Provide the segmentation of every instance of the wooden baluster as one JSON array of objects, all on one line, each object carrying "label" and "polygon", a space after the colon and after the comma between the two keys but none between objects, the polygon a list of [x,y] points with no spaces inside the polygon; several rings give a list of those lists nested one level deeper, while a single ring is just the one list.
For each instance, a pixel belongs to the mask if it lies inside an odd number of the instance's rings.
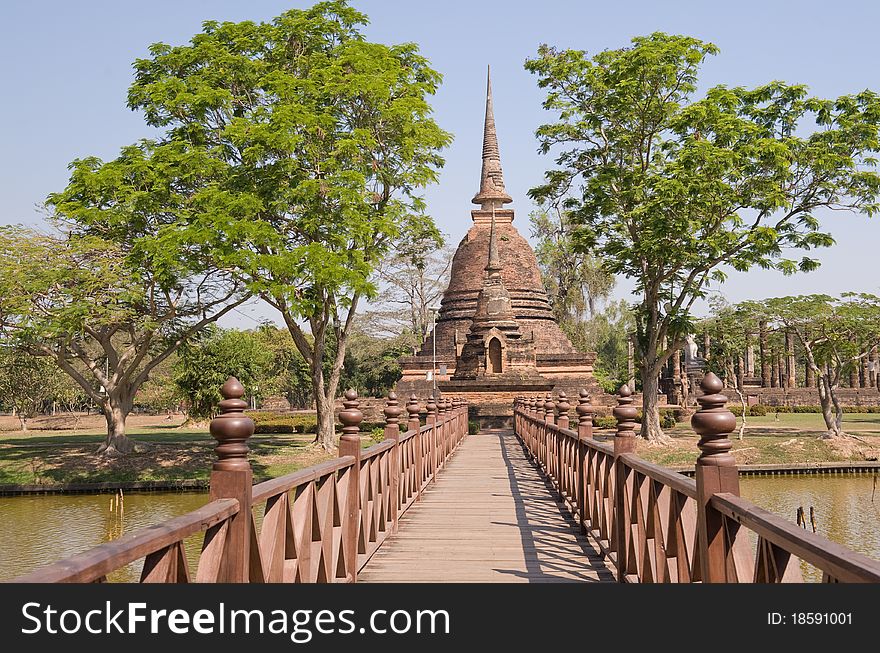
[{"label": "wooden baluster", "polygon": [[428,400],[427,409],[427,424],[431,425],[431,429],[428,433],[428,465],[427,480],[436,480],[436,471],[437,467],[436,454],[437,427],[438,417],[438,403],[432,393]]},{"label": "wooden baluster", "polygon": [[616,550],[618,582],[625,582],[626,573],[633,570],[628,563],[629,526],[630,522],[629,507],[626,497],[627,468],[619,457],[623,454],[635,451],[636,444],[635,433],[637,410],[633,405],[632,392],[627,384],[622,384],[618,392],[618,406],[614,408],[613,413],[617,421],[617,431],[614,438],[614,518],[615,526],[612,534],[613,542],[612,548]]},{"label": "wooden baluster", "polygon": [[[563,498],[564,497],[570,500],[574,498],[574,492],[572,486],[571,442],[567,436],[563,434],[560,430],[559,434],[561,458],[560,472]],[[567,429],[569,428],[569,419],[568,412],[570,409],[570,405],[567,401],[567,394],[563,391],[559,391],[556,404],[557,417],[556,422],[560,429]]]},{"label": "wooden baluster", "polygon": [[433,481],[436,483],[436,477],[440,469],[442,468],[445,461],[444,450],[445,452],[446,435],[448,428],[448,400],[444,397],[440,397],[437,402],[438,410],[436,450],[436,463],[434,477]]},{"label": "wooden baluster", "polygon": [[421,408],[416,395],[412,393],[406,407],[408,415],[408,420],[407,431],[416,431],[416,435],[409,441],[413,442],[414,452],[414,468],[411,473],[413,486],[411,490],[416,496],[416,501],[420,500],[421,492],[422,448],[422,442],[420,434],[418,433],[421,425],[419,415]]},{"label": "wooden baluster", "polygon": [[734,457],[730,452],[732,443],[726,436],[736,428],[736,418],[725,406],[728,398],[720,393],[724,385],[714,373],[710,372],[704,376],[700,386],[704,394],[696,399],[701,407],[691,418],[692,429],[702,438],[697,442],[701,453],[696,462],[698,541],[703,582],[727,582],[728,544],[726,540],[723,515],[711,507],[710,501],[713,494],[722,492],[739,495],[738,469]]},{"label": "wooden baluster", "polygon": [[402,474],[401,463],[399,418],[402,412],[396,394],[392,391],[388,395],[384,412],[385,422],[384,438],[394,440],[394,446],[391,452],[389,467],[389,490],[390,502],[389,507],[390,513],[389,517],[392,523],[392,532],[396,532],[398,527],[398,517],[400,505],[400,479]]},{"label": "wooden baluster", "polygon": [[247,455],[249,450],[247,442],[254,431],[254,421],[242,412],[249,406],[242,398],[246,392],[237,378],[229,377],[220,390],[223,400],[219,401],[220,415],[210,422],[210,434],[219,442],[215,450],[218,459],[213,463],[210,481],[210,499],[235,498],[239,503],[239,510],[229,521],[224,549],[224,555],[219,577],[223,582],[244,583],[251,579],[251,569],[261,569],[261,565],[250,563],[253,555],[258,562],[260,557],[259,549],[251,552],[251,545],[256,536],[251,531],[252,526],[251,503],[252,471]]},{"label": "wooden baluster", "polygon": [[544,428],[547,440],[547,472],[551,477],[557,486],[557,490],[561,490],[558,464],[559,462],[559,439],[556,432],[547,426],[555,423],[555,402],[553,402],[551,393],[549,392],[545,395],[544,408],[544,420],[545,424]]},{"label": "wooden baluster", "polygon": [[546,459],[545,454],[546,444],[546,440],[544,428],[545,421],[544,412],[544,398],[536,395],[535,400],[535,417],[537,421],[535,425],[536,439],[536,456],[538,464],[546,471]]},{"label": "wooden baluster", "polygon": [[461,403],[462,417],[462,430],[462,438],[466,437],[469,433],[469,421],[470,423],[469,416],[468,402],[466,398],[462,397]]},{"label": "wooden baluster", "polygon": [[577,456],[578,460],[577,479],[577,503],[581,527],[584,533],[588,532],[588,523],[592,511],[588,491],[590,487],[588,480],[590,472],[588,468],[588,447],[583,441],[592,438],[592,408],[589,403],[589,397],[586,389],[580,389],[576,410],[578,417],[577,431],[578,435],[578,449]]},{"label": "wooden baluster", "polygon": [[343,557],[346,569],[346,577],[349,582],[356,582],[358,569],[358,540],[361,528],[361,485],[360,478],[361,456],[361,446],[360,425],[363,420],[363,414],[359,409],[358,395],[352,388],[344,393],[343,410],[339,412],[339,419],[343,426],[338,452],[339,457],[352,456],[356,459],[352,466],[348,468],[341,480],[347,482],[345,512],[342,518],[342,535]]}]

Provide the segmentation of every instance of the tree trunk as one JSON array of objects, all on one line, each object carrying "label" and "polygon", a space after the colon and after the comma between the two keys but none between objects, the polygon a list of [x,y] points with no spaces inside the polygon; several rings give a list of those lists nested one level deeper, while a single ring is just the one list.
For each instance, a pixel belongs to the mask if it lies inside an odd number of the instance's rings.
[{"label": "tree trunk", "polygon": [[670,442],[671,438],[664,433],[660,424],[658,398],[659,385],[658,380],[659,371],[643,364],[642,369],[642,419],[640,431],[640,436],[649,442],[662,443]]},{"label": "tree trunk", "polygon": [[839,404],[833,392],[833,387],[828,377],[827,373],[820,373],[818,381],[820,404],[823,417],[827,430],[824,438],[836,437],[841,435],[841,425],[838,417],[842,417]]},{"label": "tree trunk", "polygon": [[741,424],[738,435],[738,439],[743,441],[744,433],[746,428],[748,407],[745,396],[741,390],[742,386],[739,377],[735,377],[735,384],[734,389],[739,397],[742,410]]},{"label": "tree trunk", "polygon": [[23,433],[28,431],[27,422],[27,417],[22,413],[20,411],[17,415],[20,425],[20,429]]},{"label": "tree trunk", "polygon": [[334,401],[333,397],[328,398],[322,388],[321,392],[317,392],[315,399],[317,418],[317,432],[315,442],[329,452],[335,451],[336,445],[335,430]]},{"label": "tree trunk", "polygon": [[119,456],[128,454],[135,450],[135,442],[126,436],[126,420],[132,409],[133,397],[126,396],[122,393],[114,393],[105,401],[103,406],[105,419],[107,423],[107,435],[105,441],[99,448],[97,453],[104,456]]}]

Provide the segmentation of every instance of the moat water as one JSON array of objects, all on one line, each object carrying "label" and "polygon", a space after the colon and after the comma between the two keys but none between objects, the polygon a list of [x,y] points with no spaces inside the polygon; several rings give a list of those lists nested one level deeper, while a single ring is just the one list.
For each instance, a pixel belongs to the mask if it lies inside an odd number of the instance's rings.
[{"label": "moat water", "polygon": [[[80,552],[146,526],[155,524],[198,508],[208,502],[206,493],[150,493],[125,495],[121,510],[113,504],[112,495],[44,495],[0,498],[0,581],[8,580],[51,562]],[[814,509],[817,533],[876,559],[880,559],[880,490],[873,474],[798,475],[741,477],[741,494],[761,507],[793,521],[799,507],[803,507],[809,519],[810,506]],[[110,576],[111,581],[138,581],[142,562],[136,562]],[[202,537],[196,534],[185,542],[191,570],[195,569]],[[815,570],[803,565],[805,580],[818,581],[821,577]]]}]

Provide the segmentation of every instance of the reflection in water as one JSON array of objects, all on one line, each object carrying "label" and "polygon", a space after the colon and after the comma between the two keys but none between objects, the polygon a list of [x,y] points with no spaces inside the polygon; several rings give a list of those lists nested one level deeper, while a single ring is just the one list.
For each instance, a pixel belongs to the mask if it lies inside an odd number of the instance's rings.
[{"label": "reflection in water", "polygon": [[[817,533],[871,557],[880,559],[880,488],[874,494],[874,480],[871,474],[816,474],[796,476],[771,476],[741,477],[741,495],[763,508],[794,522],[796,518],[798,508],[803,507],[806,514],[807,529],[811,531],[810,518],[810,507],[814,508]],[[821,573],[804,563],[802,569],[805,580],[821,581]]]},{"label": "reflection in water", "polygon": [[[57,560],[79,553],[99,544],[196,509],[208,502],[206,493],[146,493],[142,494],[126,494],[122,500],[113,495],[43,495],[0,498],[0,581],[10,579]],[[111,575],[110,581],[137,582],[143,562],[139,561]],[[201,534],[188,539],[186,545],[190,568],[194,569],[201,543]]]},{"label": "reflection in water", "polygon": [[[79,553],[99,544],[196,509],[208,502],[207,493],[146,493],[125,495],[122,501],[112,495],[49,495],[0,498],[0,581],[7,580],[57,560]],[[872,475],[844,475],[765,476],[741,478],[741,494],[756,504],[794,522],[798,507],[803,507],[808,515],[810,507],[814,507],[818,533],[869,556],[880,559],[880,487],[874,498]],[[136,582],[139,578],[142,560],[111,574],[110,581]],[[192,578],[202,541],[202,534],[195,534],[185,543]],[[820,580],[821,575],[804,565],[805,580]],[[259,524],[262,507],[256,511]]]}]

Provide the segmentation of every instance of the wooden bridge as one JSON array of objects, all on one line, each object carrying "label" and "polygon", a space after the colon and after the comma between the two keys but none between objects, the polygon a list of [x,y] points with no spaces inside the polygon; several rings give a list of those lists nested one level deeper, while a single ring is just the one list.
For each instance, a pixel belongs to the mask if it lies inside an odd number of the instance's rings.
[{"label": "wooden bridge", "polygon": [[[112,571],[143,559],[142,582],[566,582],[800,582],[802,562],[820,569],[825,582],[879,582],[880,563],[803,529],[740,498],[738,476],[727,435],[736,427],[717,377],[707,373],[691,424],[701,437],[694,480],[643,460],[634,455],[636,412],[628,387],[622,386],[614,412],[618,429],[611,443],[593,438],[590,401],[583,390],[575,408],[577,422],[570,424],[571,407],[565,395],[516,399],[512,430],[491,430],[468,436],[467,404],[457,398],[429,399],[424,408],[413,395],[405,407],[408,420],[400,426],[402,409],[392,393],[385,408],[385,441],[363,449],[357,395],[349,390],[339,417],[343,426],[337,459],[254,485],[246,447],[255,425],[245,414],[244,388],[233,378],[222,387],[221,415],[210,423],[218,457],[212,468],[210,502],[198,510],[128,535],[18,578],[12,582],[103,582]],[[183,541],[199,533],[205,534],[197,566],[190,571]]]}]

